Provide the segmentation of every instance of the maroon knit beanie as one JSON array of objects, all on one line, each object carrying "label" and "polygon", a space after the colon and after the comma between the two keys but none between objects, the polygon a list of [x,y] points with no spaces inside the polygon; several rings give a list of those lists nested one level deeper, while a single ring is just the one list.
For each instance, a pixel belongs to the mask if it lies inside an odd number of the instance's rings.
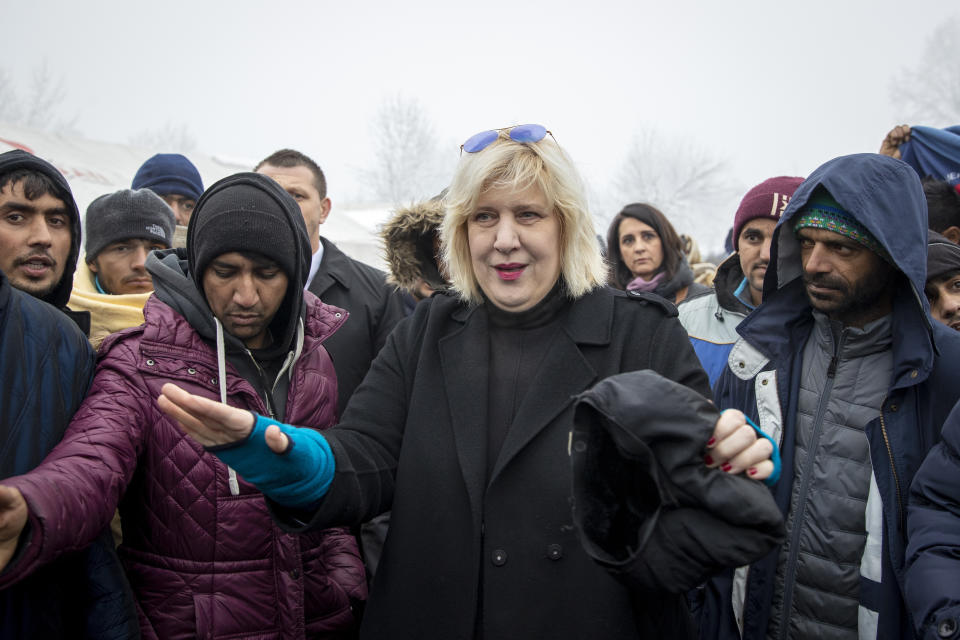
[{"label": "maroon knit beanie", "polygon": [[778,221],[793,194],[804,179],[799,177],[791,177],[782,176],[768,179],[749,190],[743,198],[736,212],[733,229],[733,243],[735,252],[739,250],[739,236],[743,228],[748,221],[758,218],[767,218]]}]

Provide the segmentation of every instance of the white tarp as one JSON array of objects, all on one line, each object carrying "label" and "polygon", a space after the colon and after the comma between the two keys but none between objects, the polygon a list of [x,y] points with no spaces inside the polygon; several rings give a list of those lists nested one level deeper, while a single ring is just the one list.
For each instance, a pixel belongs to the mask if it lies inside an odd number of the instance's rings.
[{"label": "white tarp", "polygon": [[[163,150],[152,150],[126,145],[87,140],[77,136],[50,133],[26,127],[0,122],[0,153],[15,149],[22,149],[49,161],[63,173],[70,184],[82,216],[91,201],[101,195],[129,187],[138,168],[150,157]],[[333,242],[348,255],[379,268],[384,268],[380,241],[376,234],[377,227],[388,215],[386,208],[351,211],[334,209],[321,229],[321,234]],[[251,170],[256,160],[247,162],[190,152],[188,157],[198,168],[205,187],[228,175]]]}]

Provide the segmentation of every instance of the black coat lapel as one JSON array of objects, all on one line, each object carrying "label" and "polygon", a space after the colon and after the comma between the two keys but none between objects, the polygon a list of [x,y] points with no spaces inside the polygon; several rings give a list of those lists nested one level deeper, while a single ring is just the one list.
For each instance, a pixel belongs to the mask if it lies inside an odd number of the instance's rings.
[{"label": "black coat lapel", "polygon": [[596,371],[584,357],[577,344],[562,327],[555,336],[517,413],[508,433],[491,476],[491,482],[519,451],[529,443],[536,435],[573,402],[573,396],[583,391],[597,379]]},{"label": "black coat lapel", "polygon": [[322,266],[321,266],[308,286],[308,290],[322,300],[324,292],[335,282],[329,274],[324,272]]},{"label": "black coat lapel", "polygon": [[348,258],[333,244],[321,236],[320,240],[324,251],[322,259],[318,269],[307,289],[323,301],[323,295],[335,282],[349,289],[349,277],[345,272],[347,268],[346,262]]},{"label": "black coat lapel", "polygon": [[470,499],[475,525],[479,526],[486,470],[486,447],[489,349],[486,313],[474,311],[468,313],[465,327],[439,340],[442,377],[449,407],[456,450]]}]

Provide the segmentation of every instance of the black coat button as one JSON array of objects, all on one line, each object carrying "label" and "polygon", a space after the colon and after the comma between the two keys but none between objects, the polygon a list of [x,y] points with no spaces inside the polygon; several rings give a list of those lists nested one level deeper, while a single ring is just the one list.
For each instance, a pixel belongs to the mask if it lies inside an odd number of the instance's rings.
[{"label": "black coat button", "polygon": [[558,560],[563,557],[563,553],[562,546],[558,544],[550,544],[547,548],[547,557],[552,560]]},{"label": "black coat button", "polygon": [[491,559],[493,565],[498,566],[502,566],[506,564],[507,558],[507,554],[504,550],[498,549],[492,552]]},{"label": "black coat button", "polygon": [[294,579],[299,579],[300,575],[300,570],[298,569],[294,569],[290,570],[289,575]]},{"label": "black coat button", "polygon": [[940,621],[937,629],[938,635],[942,638],[954,638],[958,630],[958,626],[957,621],[953,618],[947,618]]}]

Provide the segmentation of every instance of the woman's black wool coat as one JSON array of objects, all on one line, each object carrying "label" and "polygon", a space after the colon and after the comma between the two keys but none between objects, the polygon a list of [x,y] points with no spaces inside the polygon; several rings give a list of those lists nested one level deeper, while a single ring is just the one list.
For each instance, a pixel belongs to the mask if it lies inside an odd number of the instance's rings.
[{"label": "woman's black wool coat", "polygon": [[339,426],[325,432],[336,458],[336,476],[320,506],[306,517],[274,506],[275,515],[289,530],[358,524],[392,508],[390,530],[363,620],[361,638],[527,639],[534,638],[649,638],[635,621],[633,602],[658,599],[638,597],[591,560],[582,549],[571,518],[571,478],[568,451],[574,396],[606,377],[621,372],[648,368],[708,396],[709,384],[671,304],[649,294],[633,295],[601,287],[568,304],[558,315],[560,327],[517,413],[488,480],[485,454],[489,347],[487,317],[483,307],[469,306],[450,296],[435,296],[395,329],[354,395]]}]

